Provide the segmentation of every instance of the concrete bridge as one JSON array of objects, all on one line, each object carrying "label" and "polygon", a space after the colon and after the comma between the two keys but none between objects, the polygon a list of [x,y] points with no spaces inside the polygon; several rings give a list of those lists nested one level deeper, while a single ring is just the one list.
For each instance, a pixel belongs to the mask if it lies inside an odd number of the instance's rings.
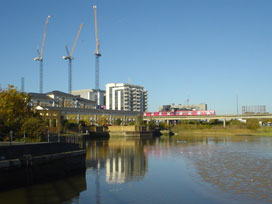
[{"label": "concrete bridge", "polygon": [[235,114],[237,115],[209,115],[183,116],[143,116],[143,120],[146,121],[148,121],[152,120],[161,122],[162,121],[166,122],[169,124],[171,124],[178,121],[185,120],[208,120],[215,119],[222,120],[223,122],[224,128],[227,120],[244,119],[242,120],[251,119],[259,119],[257,120],[266,119],[271,119],[272,122],[272,114],[249,114],[239,115]]}]

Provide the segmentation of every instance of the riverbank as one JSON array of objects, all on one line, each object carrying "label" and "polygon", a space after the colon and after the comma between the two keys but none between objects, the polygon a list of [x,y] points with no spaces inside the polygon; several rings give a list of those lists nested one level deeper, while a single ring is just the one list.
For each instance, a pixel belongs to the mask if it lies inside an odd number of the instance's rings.
[{"label": "riverbank", "polygon": [[205,129],[201,129],[199,128],[191,129],[173,128],[173,132],[177,135],[185,136],[186,135],[197,135],[216,136],[271,136],[272,138],[272,127],[265,127],[259,128],[255,130],[240,128],[234,128],[212,127],[214,128]]},{"label": "riverbank", "polygon": [[38,144],[0,145],[0,190],[5,190],[16,187],[41,183],[73,175],[81,174],[85,172],[85,163],[86,151],[80,148],[79,144],[55,143],[42,143]]}]

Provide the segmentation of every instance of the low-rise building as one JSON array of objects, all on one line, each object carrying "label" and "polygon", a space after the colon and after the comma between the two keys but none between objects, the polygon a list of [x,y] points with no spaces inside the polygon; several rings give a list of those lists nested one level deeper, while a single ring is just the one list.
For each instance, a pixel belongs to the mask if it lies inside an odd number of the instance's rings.
[{"label": "low-rise building", "polygon": [[77,96],[59,91],[53,91],[44,94],[36,93],[28,93],[31,97],[31,106],[34,107],[38,106],[49,107],[65,107],[76,108],[91,109],[95,109],[96,107],[96,102],[91,100],[88,100],[77,95]]},{"label": "low-rise building", "polygon": [[82,98],[86,98],[84,99],[95,101],[97,106],[105,106],[105,92],[104,90],[94,89],[84,89],[82,90],[74,90],[73,89],[72,94],[77,96],[78,95]]},{"label": "low-rise building", "polygon": [[122,124],[125,125],[131,122],[136,122],[137,117],[142,114],[138,113],[140,112],[126,111],[109,110],[95,109],[77,108],[65,107],[54,107],[50,106],[44,107],[40,106],[36,106],[35,109],[47,122],[49,127],[57,128],[61,126],[62,125],[62,121],[65,120],[74,121],[78,123],[81,121],[88,121],[91,125],[95,125],[99,123],[99,119],[103,118],[106,120],[106,124],[111,125],[116,123],[117,119],[121,120]]}]

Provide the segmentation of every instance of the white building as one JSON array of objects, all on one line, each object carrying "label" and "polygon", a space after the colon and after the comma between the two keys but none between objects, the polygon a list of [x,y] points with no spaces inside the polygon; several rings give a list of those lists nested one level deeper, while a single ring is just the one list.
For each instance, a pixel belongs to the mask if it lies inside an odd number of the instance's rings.
[{"label": "white building", "polygon": [[74,95],[78,95],[82,98],[84,98],[88,100],[91,100],[96,102],[96,105],[104,106],[105,104],[105,92],[104,90],[88,89],[85,89],[81,90],[73,90],[72,93]]},{"label": "white building", "polygon": [[142,112],[147,111],[148,104],[147,103],[147,92],[143,87],[135,85],[120,83],[108,83],[110,84],[106,84],[106,109],[113,110],[135,111]]}]

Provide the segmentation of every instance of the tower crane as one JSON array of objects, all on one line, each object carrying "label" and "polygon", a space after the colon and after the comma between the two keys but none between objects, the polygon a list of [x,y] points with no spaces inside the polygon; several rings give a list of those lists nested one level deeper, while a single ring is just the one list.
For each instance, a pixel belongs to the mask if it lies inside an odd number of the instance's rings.
[{"label": "tower crane", "polygon": [[73,46],[70,52],[69,51],[67,46],[64,48],[66,48],[67,56],[65,56],[61,57],[65,60],[69,60],[68,71],[68,91],[71,95],[72,87],[72,62],[73,58],[72,56],[78,39],[82,28],[83,26],[83,24],[81,24],[77,33],[75,40],[73,44]]},{"label": "tower crane", "polygon": [[95,27],[96,44],[96,49],[94,53],[95,57],[95,89],[99,89],[99,57],[101,57],[100,48],[100,46],[98,38],[97,20],[96,11],[96,5],[93,6],[94,11]]},{"label": "tower crane", "polygon": [[35,61],[39,61],[40,63],[40,93],[43,93],[43,54],[45,41],[47,33],[47,28],[50,17],[51,16],[47,16],[44,32],[43,37],[41,48],[41,50],[37,49],[37,52],[39,57],[35,57],[34,60]]}]

